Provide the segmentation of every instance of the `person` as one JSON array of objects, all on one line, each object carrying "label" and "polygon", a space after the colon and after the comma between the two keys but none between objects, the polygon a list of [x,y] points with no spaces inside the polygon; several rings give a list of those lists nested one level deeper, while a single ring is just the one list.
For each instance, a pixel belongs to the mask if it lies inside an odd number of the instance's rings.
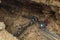
[{"label": "person", "polygon": [[47,23],[43,21],[39,21],[39,27],[41,30],[45,30],[47,25]]}]

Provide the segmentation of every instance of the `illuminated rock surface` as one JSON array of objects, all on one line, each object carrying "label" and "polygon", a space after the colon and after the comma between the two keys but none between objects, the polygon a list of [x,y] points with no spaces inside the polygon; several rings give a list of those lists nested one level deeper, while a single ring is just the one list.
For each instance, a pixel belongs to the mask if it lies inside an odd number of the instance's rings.
[{"label": "illuminated rock surface", "polygon": [[0,40],[19,40],[17,38],[13,36],[5,30],[5,24],[2,22],[0,22]]}]

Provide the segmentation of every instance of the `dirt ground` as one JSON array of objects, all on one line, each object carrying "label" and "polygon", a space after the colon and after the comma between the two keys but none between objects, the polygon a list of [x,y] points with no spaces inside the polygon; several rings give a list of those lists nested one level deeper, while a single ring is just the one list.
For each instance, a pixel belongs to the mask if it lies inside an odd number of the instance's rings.
[{"label": "dirt ground", "polygon": [[[26,9],[23,8],[22,12],[21,10],[18,12],[14,14],[11,14],[7,12],[3,9],[0,9],[0,21],[1,21],[5,22],[6,26],[6,30],[13,35],[13,33],[17,32],[17,31],[21,30],[22,26],[21,28],[21,25],[28,24],[30,20],[26,18],[24,18],[20,15],[26,15],[30,16],[33,15],[37,17],[38,17],[39,20],[43,20],[48,17],[46,16],[49,16],[49,14],[45,15],[40,14],[36,12],[31,12],[30,10]],[[24,34],[22,34],[18,37],[16,37],[20,40],[52,40],[47,37],[41,34],[43,33],[39,32],[39,27],[38,23],[36,23],[26,29],[23,33]],[[56,20],[53,19],[53,17],[49,17],[51,18],[48,18],[48,22],[47,28],[48,30],[57,34],[60,35],[60,29],[59,25],[58,25]],[[27,10],[27,11],[26,12],[26,10]]]}]

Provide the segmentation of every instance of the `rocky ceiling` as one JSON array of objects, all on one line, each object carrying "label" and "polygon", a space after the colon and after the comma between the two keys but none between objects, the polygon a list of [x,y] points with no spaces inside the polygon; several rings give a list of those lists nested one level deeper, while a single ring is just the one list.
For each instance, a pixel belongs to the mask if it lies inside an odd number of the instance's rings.
[{"label": "rocky ceiling", "polygon": [[[41,5],[45,7],[49,6],[50,6],[52,10],[57,11],[54,9],[58,8],[56,9],[60,10],[60,2],[55,0],[2,0],[1,3],[3,5],[7,5],[14,6],[12,5],[16,6],[20,6],[19,7],[22,5],[26,5],[24,6],[31,7],[37,9],[41,8]],[[32,7],[32,5],[33,5],[33,6]],[[47,5],[48,6],[46,6],[46,5]],[[36,7],[35,8],[35,6],[36,6]],[[58,10],[58,12],[59,12],[59,11]]]}]

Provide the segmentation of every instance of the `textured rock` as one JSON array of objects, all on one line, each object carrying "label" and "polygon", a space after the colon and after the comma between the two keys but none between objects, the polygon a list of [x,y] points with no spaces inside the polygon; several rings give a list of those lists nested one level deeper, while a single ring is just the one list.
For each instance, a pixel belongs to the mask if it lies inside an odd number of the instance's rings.
[{"label": "textured rock", "polygon": [[0,40],[19,40],[17,38],[13,36],[5,30],[4,30],[0,32]]},{"label": "textured rock", "polygon": [[5,30],[5,26],[4,22],[0,22],[0,40],[19,40],[17,38],[13,36]]},{"label": "textured rock", "polygon": [[5,29],[5,25],[4,22],[0,22],[0,30],[4,30]]},{"label": "textured rock", "polygon": [[34,2],[41,3],[39,2],[49,5],[51,5],[60,7],[60,2],[59,1],[51,0],[30,0],[32,1],[36,1]]}]

